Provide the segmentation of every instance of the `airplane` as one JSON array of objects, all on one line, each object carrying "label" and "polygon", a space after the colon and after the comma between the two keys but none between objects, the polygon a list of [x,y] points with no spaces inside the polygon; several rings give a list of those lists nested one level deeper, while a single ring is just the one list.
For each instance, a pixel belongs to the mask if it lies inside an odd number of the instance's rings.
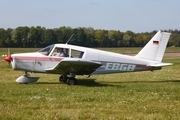
[{"label": "airplane", "polygon": [[[60,74],[59,81],[63,82],[69,85],[76,85],[77,83],[76,75],[86,75],[90,76],[96,74],[102,74],[121,73],[128,72],[145,71],[149,71],[160,70],[164,66],[172,65],[172,63],[162,63],[163,56],[171,33],[166,32],[158,31],[151,39],[142,49],[138,54],[133,56],[131,55],[127,55],[121,54],[95,49],[79,46],[71,45],[67,43],[65,44],[53,44],[46,47],[36,52],[28,53],[22,53],[9,55],[4,58],[7,62],[11,63],[13,69],[16,70],[25,71],[25,74],[16,79],[16,83],[30,83],[38,81],[38,77],[30,77],[29,72],[39,73]],[[58,56],[58,50],[59,48],[63,49],[65,56]]]}]

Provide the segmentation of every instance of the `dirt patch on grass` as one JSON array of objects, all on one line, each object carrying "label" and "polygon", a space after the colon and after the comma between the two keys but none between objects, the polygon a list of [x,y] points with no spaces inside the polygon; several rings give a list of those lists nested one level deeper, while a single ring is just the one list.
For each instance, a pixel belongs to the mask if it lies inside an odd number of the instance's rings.
[{"label": "dirt patch on grass", "polygon": [[164,56],[167,57],[180,57],[180,53],[165,53]]}]

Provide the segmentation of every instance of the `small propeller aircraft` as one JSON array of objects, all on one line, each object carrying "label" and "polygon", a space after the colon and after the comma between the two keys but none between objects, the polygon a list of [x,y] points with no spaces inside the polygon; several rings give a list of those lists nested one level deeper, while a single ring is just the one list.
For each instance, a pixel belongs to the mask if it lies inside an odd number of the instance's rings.
[{"label": "small propeller aircraft", "polygon": [[[137,55],[133,56],[120,54],[116,53],[108,52],[100,50],[77,46],[68,44],[53,44],[42,49],[36,52],[31,53],[27,53],[13,54],[8,56],[3,59],[10,63],[11,63],[14,70],[18,70],[25,71],[25,75],[22,76],[16,79],[16,82],[21,83],[27,83],[36,82],[39,78],[29,76],[28,72],[43,73],[60,74],[59,81],[67,83],[69,85],[75,85],[77,81],[75,77],[77,75],[84,75],[103,74],[118,73],[127,72],[160,70],[164,66],[172,65],[172,63],[162,63],[162,59],[169,39],[170,33],[158,31],[153,37]],[[63,54],[58,53],[63,51]]]}]

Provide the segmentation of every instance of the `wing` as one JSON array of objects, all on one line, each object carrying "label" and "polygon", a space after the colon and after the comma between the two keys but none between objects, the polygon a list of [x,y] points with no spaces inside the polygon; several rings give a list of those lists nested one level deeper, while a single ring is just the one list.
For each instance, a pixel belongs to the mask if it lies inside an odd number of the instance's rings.
[{"label": "wing", "polygon": [[101,66],[101,64],[89,61],[87,61],[80,59],[63,59],[58,65],[53,68],[46,69],[44,70],[48,73],[64,74],[68,74],[72,72],[72,73],[76,73],[76,75],[88,75],[95,71],[97,68]]}]

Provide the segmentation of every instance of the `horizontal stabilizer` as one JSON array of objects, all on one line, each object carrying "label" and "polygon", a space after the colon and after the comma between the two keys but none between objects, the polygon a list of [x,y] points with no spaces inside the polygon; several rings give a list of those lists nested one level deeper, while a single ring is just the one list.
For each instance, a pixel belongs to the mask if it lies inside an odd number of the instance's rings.
[{"label": "horizontal stabilizer", "polygon": [[148,66],[156,67],[160,67],[173,65],[173,63],[158,63],[156,64],[149,64]]}]

